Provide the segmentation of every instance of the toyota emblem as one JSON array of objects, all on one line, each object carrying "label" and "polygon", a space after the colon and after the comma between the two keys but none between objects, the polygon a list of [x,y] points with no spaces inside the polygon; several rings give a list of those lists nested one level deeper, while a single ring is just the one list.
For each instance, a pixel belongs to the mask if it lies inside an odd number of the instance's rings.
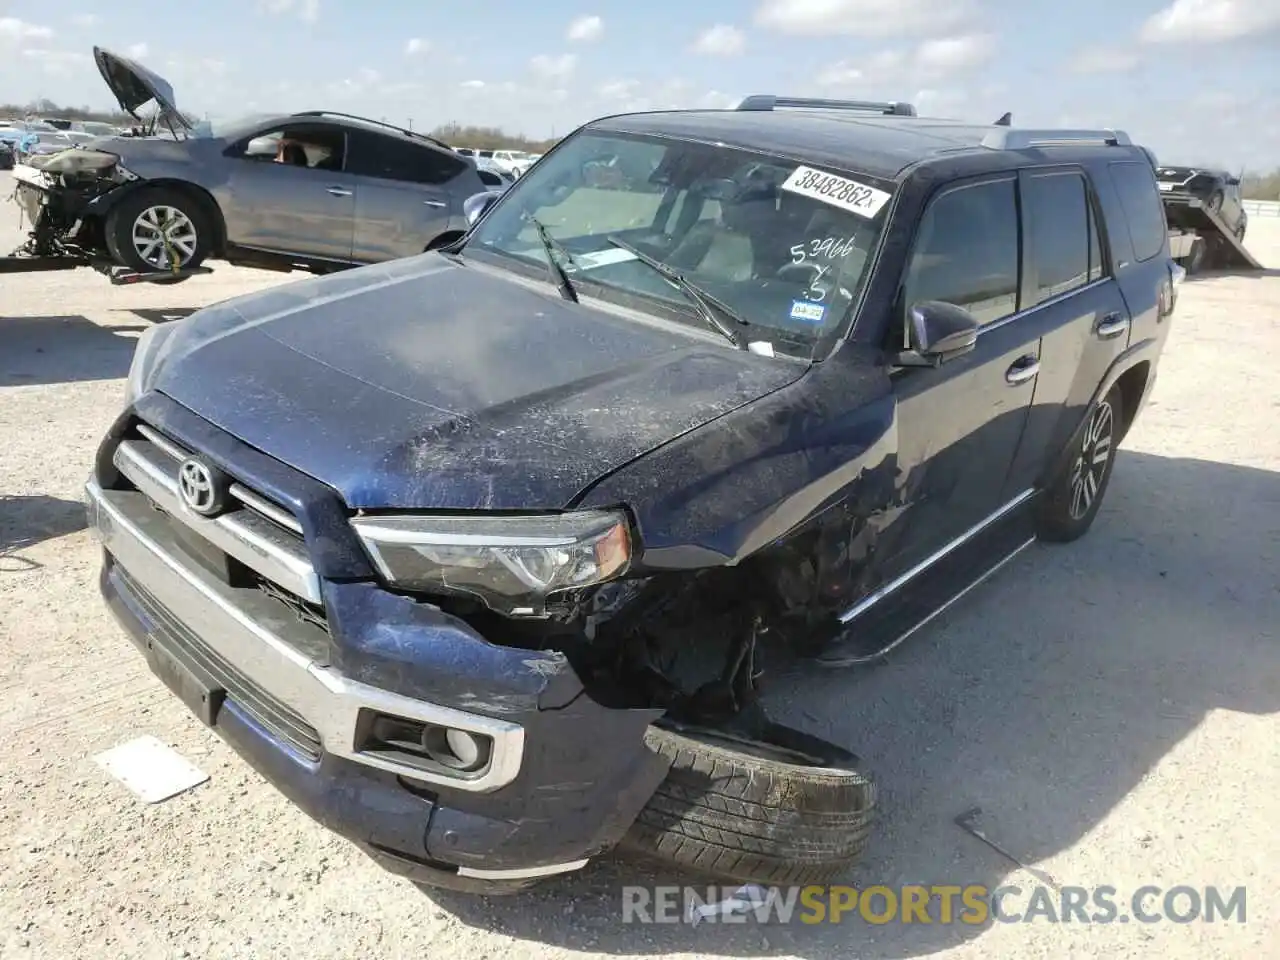
[{"label": "toyota emblem", "polygon": [[184,504],[194,512],[201,515],[210,516],[216,514],[221,506],[213,472],[207,465],[197,459],[187,459],[180,465],[178,480],[179,490]]}]

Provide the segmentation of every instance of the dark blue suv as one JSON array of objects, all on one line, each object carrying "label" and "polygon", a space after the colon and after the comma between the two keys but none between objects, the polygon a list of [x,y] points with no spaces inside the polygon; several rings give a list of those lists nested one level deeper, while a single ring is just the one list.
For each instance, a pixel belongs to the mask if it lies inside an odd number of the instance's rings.
[{"label": "dark blue suv", "polygon": [[875,788],[854,753],[771,719],[759,694],[767,669],[802,659],[833,668],[874,662],[1031,542],[1078,538],[1096,518],[1118,447],[1152,389],[1178,280],[1149,153],[1114,131],[1040,131],[920,118],[909,105],[764,98],[729,111],[658,112],[600,119],[571,134],[501,197],[472,197],[470,233],[443,250],[246,295],[145,333],[129,377],[128,404],[101,445],[86,499],[105,549],[101,591],[157,674],[270,781],[318,820],[415,882],[489,891],[517,889],[619,847],[730,879],[795,883],[835,878],[864,850],[875,810]]}]

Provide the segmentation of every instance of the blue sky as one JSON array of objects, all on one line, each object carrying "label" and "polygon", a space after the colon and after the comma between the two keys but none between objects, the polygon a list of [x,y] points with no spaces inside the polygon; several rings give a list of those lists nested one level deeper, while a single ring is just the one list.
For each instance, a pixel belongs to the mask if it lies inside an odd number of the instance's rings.
[{"label": "blue sky", "polygon": [[922,113],[988,121],[1011,109],[1018,124],[1121,126],[1168,160],[1270,169],[1280,165],[1280,0],[1074,0],[1070,3],[982,0],[651,0],[622,2],[547,0],[438,4],[400,0],[228,0],[169,4],[131,0],[55,4],[0,0],[0,102],[45,97],[58,101],[109,107],[113,104],[88,55],[93,43],[135,55],[174,84],[182,108],[215,116],[281,109],[341,109],[425,128],[451,120],[501,126],[535,136],[565,133],[581,122],[608,113],[675,106],[726,106],[753,92],[911,99]]}]

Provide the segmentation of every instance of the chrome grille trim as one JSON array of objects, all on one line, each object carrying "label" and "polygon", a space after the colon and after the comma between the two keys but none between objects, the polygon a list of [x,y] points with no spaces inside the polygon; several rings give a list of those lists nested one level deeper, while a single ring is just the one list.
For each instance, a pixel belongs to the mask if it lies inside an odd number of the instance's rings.
[{"label": "chrome grille trim", "polygon": [[176,461],[167,449],[149,438],[144,441],[125,440],[120,443],[113,456],[113,463],[138,489],[175,520],[271,582],[313,604],[321,605],[323,600],[318,576],[307,554],[304,542],[265,516],[251,509],[241,509],[209,519],[196,515],[183,504],[178,489]]},{"label": "chrome grille trim", "polygon": [[[228,492],[236,499],[249,508],[299,535],[303,536],[302,524],[286,510],[238,483],[233,483]],[[176,462],[180,462],[193,454],[184,449],[153,428],[140,422],[137,426],[137,432]]]},{"label": "chrome grille trim", "polygon": [[301,536],[303,535],[302,525],[288,512],[256,494],[239,483],[232,483],[229,489],[230,495],[252,510]]}]

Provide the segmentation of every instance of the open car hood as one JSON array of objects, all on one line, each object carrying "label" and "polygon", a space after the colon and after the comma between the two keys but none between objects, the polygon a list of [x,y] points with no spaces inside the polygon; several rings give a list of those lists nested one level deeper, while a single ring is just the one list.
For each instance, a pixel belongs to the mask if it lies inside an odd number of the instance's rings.
[{"label": "open car hood", "polygon": [[95,46],[93,52],[95,62],[103,78],[122,108],[136,119],[142,119],[136,112],[144,103],[154,100],[165,120],[188,129],[192,127],[176,108],[173,88],[169,83],[136,61]]}]

